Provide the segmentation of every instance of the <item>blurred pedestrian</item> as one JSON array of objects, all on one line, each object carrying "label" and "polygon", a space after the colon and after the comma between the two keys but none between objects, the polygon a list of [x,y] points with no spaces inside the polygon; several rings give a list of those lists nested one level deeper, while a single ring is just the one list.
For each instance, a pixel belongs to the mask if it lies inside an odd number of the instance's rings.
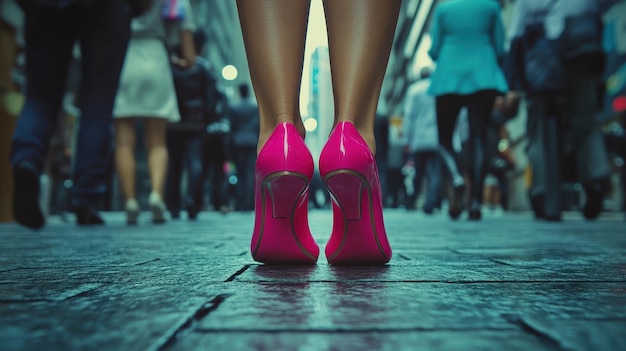
[{"label": "blurred pedestrian", "polygon": [[[205,154],[209,151],[204,147],[208,136],[207,128],[212,120],[218,99],[216,95],[217,85],[217,78],[209,62],[201,56],[196,56],[195,65],[191,67],[186,67],[180,45],[174,51],[172,69],[177,99],[181,120],[167,124],[167,148],[169,155],[167,178],[165,189],[165,202],[172,218],[179,218],[181,209],[185,209],[189,219],[195,219],[202,206],[203,194],[204,166]],[[206,41],[206,34],[201,30],[196,30],[193,34],[194,46],[198,53],[202,52]],[[183,176],[186,172],[187,178],[184,201],[181,205],[181,189]]]},{"label": "blurred pedestrian", "polygon": [[231,148],[237,172],[237,196],[236,209],[239,211],[250,211],[254,210],[254,172],[257,153],[259,130],[259,110],[257,104],[252,100],[248,84],[243,84],[239,86],[239,92],[241,99],[238,103],[231,106],[228,113],[231,123],[232,134],[231,143]]},{"label": "blurred pedestrian", "polygon": [[93,1],[79,0],[53,1],[33,0],[22,2],[25,16],[26,66],[26,101],[19,118],[12,140],[11,161],[15,178],[13,209],[15,218],[18,223],[31,228],[39,228],[44,225],[45,219],[39,205],[40,178],[48,152],[51,135],[57,124],[65,92],[69,65],[76,42],[80,43],[80,51],[82,58],[82,81],[77,102],[81,110],[74,157],[70,206],[79,225],[104,224],[103,220],[98,213],[98,206],[106,190],[109,177],[107,165],[110,158],[110,148],[112,137],[112,110],[119,78],[129,37],[129,23],[132,15],[125,0]]},{"label": "blurred pedestrian", "polygon": [[468,111],[469,130],[468,151],[472,161],[468,172],[470,181],[470,197],[469,220],[477,220],[481,218],[481,206],[484,180],[487,164],[484,153],[486,139],[487,125],[496,96],[508,90],[507,83],[499,65],[499,59],[504,55],[504,30],[498,2],[491,0],[451,0],[437,4],[434,15],[431,30],[432,46],[429,53],[437,65],[432,77],[429,93],[436,96],[436,103],[439,137],[442,148],[441,153],[448,166],[448,170],[452,170],[456,161],[457,172],[452,172],[452,183],[454,194],[449,211],[451,217],[456,218],[461,214],[463,207],[461,198],[465,188],[465,183],[458,169],[462,169],[457,160],[453,161],[452,135],[460,109],[465,106]]},{"label": "blurred pedestrian", "polygon": [[605,64],[605,55],[602,49],[602,21],[597,2],[593,0],[517,0],[511,24],[511,63],[508,76],[511,85],[524,91],[527,95],[528,123],[528,155],[532,171],[532,179],[529,193],[532,208],[536,217],[560,221],[562,208],[560,190],[562,161],[569,158],[576,173],[575,177],[583,186],[587,200],[583,208],[583,214],[588,219],[595,219],[601,213],[603,196],[609,184],[609,163],[600,124],[596,117],[600,107],[601,78]]},{"label": "blurred pedestrian", "polygon": [[228,99],[226,95],[220,87],[216,85],[213,92],[215,101],[215,105],[210,115],[210,121],[207,127],[207,137],[204,144],[205,156],[203,166],[203,179],[208,180],[208,198],[211,205],[214,210],[224,213],[228,212],[232,210],[232,206],[231,202],[234,201],[236,194],[231,194],[232,187],[236,187],[236,183],[237,175],[233,160],[233,153],[231,149],[231,124],[228,114]]},{"label": "blurred pedestrian", "polygon": [[[132,34],[120,81],[120,85],[115,104],[115,154],[117,171],[125,201],[125,208],[128,224],[135,224],[140,211],[139,204],[136,198],[135,176],[136,171],[135,152],[136,137],[135,124],[138,120],[142,122],[148,161],[148,168],[151,184],[151,191],[148,201],[154,223],[165,223],[165,205],[162,199],[165,185],[168,157],[166,145],[166,127],[168,122],[178,121],[180,117],[170,64],[168,49],[180,44],[182,56],[181,65],[190,68],[195,65],[195,52],[192,35],[195,29],[189,0],[182,0],[182,11],[173,19],[162,14],[163,5],[168,5],[167,0],[156,0],[151,8],[146,13],[132,21]],[[167,12],[169,17],[173,12]]]},{"label": "blurred pedestrian", "polygon": [[422,187],[422,181],[426,178],[426,193],[423,211],[427,214],[432,214],[435,208],[439,206],[440,200],[440,190],[441,170],[439,152],[439,145],[435,99],[428,92],[431,70],[428,66],[421,69],[419,79],[409,87],[404,104],[404,122],[403,126],[405,143],[404,148],[407,155],[407,163],[413,166],[415,171],[411,192],[407,190],[407,209],[414,210]]}]

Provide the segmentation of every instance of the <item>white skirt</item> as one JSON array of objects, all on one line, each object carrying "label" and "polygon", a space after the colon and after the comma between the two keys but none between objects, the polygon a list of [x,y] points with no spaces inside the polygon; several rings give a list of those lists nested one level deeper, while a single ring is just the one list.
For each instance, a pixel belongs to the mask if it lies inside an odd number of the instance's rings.
[{"label": "white skirt", "polygon": [[156,38],[145,38],[135,39],[130,40],[121,75],[114,110],[114,118],[165,118],[172,122],[180,121],[180,116],[168,54],[164,43]]}]

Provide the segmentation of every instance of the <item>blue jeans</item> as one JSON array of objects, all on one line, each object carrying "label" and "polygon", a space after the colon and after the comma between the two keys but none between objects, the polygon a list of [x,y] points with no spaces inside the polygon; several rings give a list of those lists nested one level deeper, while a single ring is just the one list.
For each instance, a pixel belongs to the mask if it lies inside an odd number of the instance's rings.
[{"label": "blue jeans", "polygon": [[66,88],[69,67],[75,42],[80,43],[81,59],[81,83],[78,94],[78,103],[81,113],[74,156],[73,185],[71,192],[71,206],[96,205],[106,191],[110,173],[109,165],[112,146],[112,112],[119,78],[130,34],[130,16],[124,0],[91,1],[88,6],[76,4],[61,9],[43,8],[31,4],[25,10],[26,69],[26,102],[18,120],[12,141],[11,162],[14,166],[24,161],[30,162],[42,173],[52,133],[56,128]]},{"label": "blue jeans", "polygon": [[414,204],[419,195],[424,177],[425,175],[427,184],[424,207],[431,210],[439,206],[440,198],[441,168],[441,163],[439,153],[436,149],[431,151],[423,151],[417,152],[409,156],[413,160],[415,167],[414,188],[415,190],[413,195],[408,199],[410,204]]}]

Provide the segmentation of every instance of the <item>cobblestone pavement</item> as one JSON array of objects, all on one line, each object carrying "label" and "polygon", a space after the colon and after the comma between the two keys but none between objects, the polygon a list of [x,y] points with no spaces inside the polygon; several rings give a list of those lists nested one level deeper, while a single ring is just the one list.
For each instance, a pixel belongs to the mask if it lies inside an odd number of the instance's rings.
[{"label": "cobblestone pavement", "polygon": [[[536,222],[528,213],[485,216],[482,222],[451,221],[443,214],[428,217],[420,213],[388,209],[385,219],[395,257],[384,267],[330,267],[323,256],[315,267],[273,267],[256,264],[248,252],[253,213],[201,213],[198,222],[181,220],[161,225],[151,225],[147,212],[136,227],[125,226],[123,213],[106,213],[107,226],[81,229],[72,223],[53,218],[43,230],[35,232],[10,224],[0,225],[0,350],[60,350],[83,349],[114,350],[585,350],[626,350],[626,223],[622,214],[606,215],[594,223],[582,220],[580,214],[568,213],[562,223]],[[310,213],[311,228],[322,249],[329,235],[332,212],[318,209]]]}]

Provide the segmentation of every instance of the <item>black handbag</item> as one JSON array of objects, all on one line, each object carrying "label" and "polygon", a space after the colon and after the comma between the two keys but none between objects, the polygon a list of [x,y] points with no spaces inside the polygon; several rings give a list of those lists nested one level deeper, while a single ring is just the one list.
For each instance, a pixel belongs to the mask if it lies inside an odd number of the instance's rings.
[{"label": "black handbag", "polygon": [[546,36],[543,21],[527,25],[522,40],[524,79],[524,86],[526,91],[530,93],[560,92],[564,86],[565,74],[565,70],[562,53],[561,42],[559,39],[551,39]]},{"label": "black handbag", "polygon": [[563,54],[566,59],[570,59],[587,54],[596,54],[603,53],[602,40],[603,24],[599,13],[595,12],[589,12],[582,14],[565,18],[565,25],[560,38],[563,49]]}]

